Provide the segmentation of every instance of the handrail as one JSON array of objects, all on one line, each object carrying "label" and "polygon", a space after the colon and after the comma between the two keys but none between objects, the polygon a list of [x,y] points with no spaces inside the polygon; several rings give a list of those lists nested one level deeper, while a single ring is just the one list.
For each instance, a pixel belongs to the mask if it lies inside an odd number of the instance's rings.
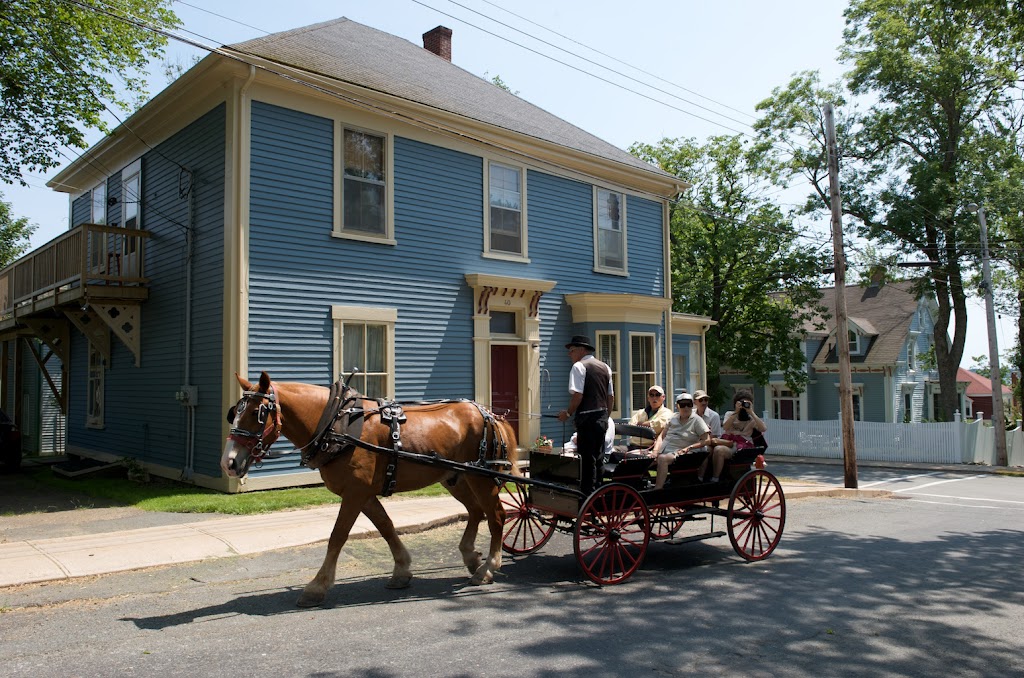
[{"label": "handrail", "polygon": [[151,236],[152,232],[107,225],[83,223],[53,239],[0,270],[0,317],[8,317],[16,308],[53,294],[57,289],[78,285],[138,285],[146,282],[143,269],[145,240]]}]

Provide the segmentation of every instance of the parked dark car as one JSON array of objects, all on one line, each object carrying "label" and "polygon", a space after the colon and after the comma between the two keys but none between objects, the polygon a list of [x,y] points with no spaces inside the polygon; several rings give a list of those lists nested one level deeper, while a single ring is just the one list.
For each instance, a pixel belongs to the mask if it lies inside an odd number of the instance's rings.
[{"label": "parked dark car", "polygon": [[13,421],[4,411],[0,409],[0,469],[6,472],[13,472],[20,468],[22,458],[21,435]]}]

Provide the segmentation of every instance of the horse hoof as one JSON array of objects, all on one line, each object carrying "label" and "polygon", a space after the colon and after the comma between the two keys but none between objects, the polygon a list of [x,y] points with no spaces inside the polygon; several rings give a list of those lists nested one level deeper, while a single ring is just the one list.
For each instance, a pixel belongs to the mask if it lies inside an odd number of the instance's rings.
[{"label": "horse hoof", "polygon": [[401,589],[408,588],[411,582],[412,576],[393,576],[386,585],[386,589]]},{"label": "horse hoof", "polygon": [[311,594],[304,592],[298,599],[296,602],[296,606],[300,608],[307,608],[316,607],[322,604],[326,598],[326,594]]},{"label": "horse hoof", "polygon": [[473,576],[470,580],[471,585],[477,586],[484,585],[489,585],[493,583],[493,579],[490,575],[481,577]]}]

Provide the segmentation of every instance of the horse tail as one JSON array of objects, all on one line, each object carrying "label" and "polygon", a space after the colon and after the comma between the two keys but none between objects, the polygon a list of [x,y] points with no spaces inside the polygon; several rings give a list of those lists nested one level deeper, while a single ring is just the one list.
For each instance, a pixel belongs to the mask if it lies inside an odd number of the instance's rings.
[{"label": "horse tail", "polygon": [[496,451],[504,448],[505,459],[510,463],[510,469],[509,473],[513,475],[520,475],[518,463],[518,444],[514,428],[507,420],[500,419],[495,422],[496,424],[494,432],[494,443]]}]

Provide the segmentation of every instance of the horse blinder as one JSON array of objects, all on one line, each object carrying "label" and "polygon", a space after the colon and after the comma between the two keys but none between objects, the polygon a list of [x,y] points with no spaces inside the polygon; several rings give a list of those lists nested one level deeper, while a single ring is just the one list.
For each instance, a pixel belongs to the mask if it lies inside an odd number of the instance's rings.
[{"label": "horse blinder", "polygon": [[232,426],[227,439],[244,448],[258,468],[273,444],[280,436],[282,426],[280,412],[276,402],[276,397],[272,385],[267,393],[256,391],[246,391],[236,405],[228,410],[228,421],[234,423],[238,412],[244,412],[249,398],[254,397],[260,397],[261,401],[255,413],[259,428],[256,432]]}]

